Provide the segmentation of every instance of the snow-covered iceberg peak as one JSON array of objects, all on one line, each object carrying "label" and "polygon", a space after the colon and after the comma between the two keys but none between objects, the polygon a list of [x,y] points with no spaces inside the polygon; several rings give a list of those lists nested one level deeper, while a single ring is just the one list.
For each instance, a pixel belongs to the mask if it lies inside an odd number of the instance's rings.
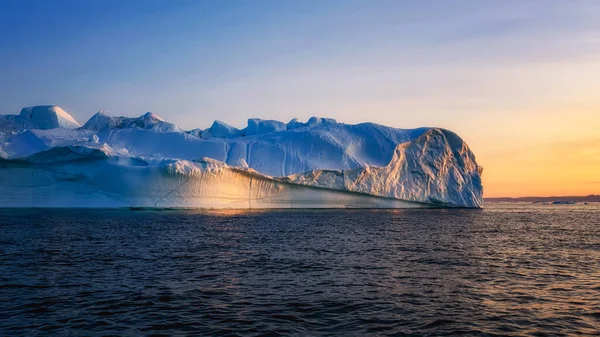
[{"label": "snow-covered iceberg peak", "polygon": [[255,135],[268,133],[273,132],[283,131],[287,129],[286,124],[282,122],[273,120],[265,120],[257,118],[253,118],[248,120],[248,125],[245,131],[245,135],[249,136],[250,135]]},{"label": "snow-covered iceberg peak", "polygon": [[155,122],[164,122],[164,118],[163,120],[161,117],[154,113],[150,112],[147,112],[139,118]]},{"label": "snow-covered iceberg peak", "polygon": [[63,128],[72,129],[79,128],[80,125],[71,115],[61,108],[57,106],[48,105],[46,106],[40,106],[26,107],[21,110],[20,115],[23,119],[27,120],[33,124],[37,129],[44,129]]},{"label": "snow-covered iceberg peak", "polygon": [[93,130],[99,131],[99,130],[116,128],[120,124],[121,118],[117,117],[113,117],[109,115],[104,111],[99,111],[94,115],[84,124],[83,128]]},{"label": "snow-covered iceberg peak", "polygon": [[242,135],[242,131],[232,126],[231,126],[224,122],[217,120],[215,120],[211,127],[202,132],[202,138],[206,139],[213,138],[231,138],[238,137]]},{"label": "snow-covered iceberg peak", "polygon": [[98,131],[105,130],[135,128],[158,131],[159,132],[181,132],[183,131],[173,124],[165,121],[159,116],[151,112],[148,112],[137,118],[121,117],[112,116],[104,111],[99,111],[84,124],[83,129]]}]

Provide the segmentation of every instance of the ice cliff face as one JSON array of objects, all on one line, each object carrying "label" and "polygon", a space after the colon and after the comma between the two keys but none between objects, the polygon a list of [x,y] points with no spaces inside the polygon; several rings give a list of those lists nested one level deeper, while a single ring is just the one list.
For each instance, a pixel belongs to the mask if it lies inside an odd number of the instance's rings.
[{"label": "ice cliff face", "polygon": [[390,162],[382,167],[370,166],[340,171],[324,170],[317,170],[291,175],[287,178],[294,183],[312,186],[321,186],[335,189],[355,191],[368,194],[449,206],[458,206],[477,207],[481,205],[481,179],[479,169],[472,154],[465,143],[455,134],[447,130],[434,128],[426,131],[415,139],[398,145]]},{"label": "ice cliff face", "polygon": [[0,206],[31,207],[194,207],[227,208],[318,207],[480,207],[482,203],[481,170],[466,143],[454,133],[439,128],[397,129],[370,123],[351,125],[339,123],[332,119],[312,118],[306,123],[294,119],[288,123],[270,120],[250,119],[247,127],[240,130],[217,120],[209,129],[184,131],[154,114],[147,113],[137,118],[113,117],[100,111],[81,127],[68,113],[57,107],[33,107],[23,109],[20,115],[0,115],[0,184],[4,196],[0,196]]}]

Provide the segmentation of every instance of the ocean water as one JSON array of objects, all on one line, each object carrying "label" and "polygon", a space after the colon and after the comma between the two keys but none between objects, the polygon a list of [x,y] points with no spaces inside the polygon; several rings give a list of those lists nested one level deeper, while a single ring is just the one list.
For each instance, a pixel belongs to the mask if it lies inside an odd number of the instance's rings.
[{"label": "ocean water", "polygon": [[545,205],[488,203],[483,210],[390,210],[223,211],[35,210],[0,210],[0,336],[85,336],[278,335],[485,335],[544,336],[600,334],[600,205]]}]

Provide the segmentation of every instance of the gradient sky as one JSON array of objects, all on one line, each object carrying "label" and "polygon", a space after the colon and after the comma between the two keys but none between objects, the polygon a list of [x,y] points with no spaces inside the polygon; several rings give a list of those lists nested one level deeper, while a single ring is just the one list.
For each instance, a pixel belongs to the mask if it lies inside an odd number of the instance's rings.
[{"label": "gradient sky", "polygon": [[99,110],[107,110],[115,115],[136,116],[150,110],[183,128],[208,127],[216,118],[242,128],[249,117],[284,120],[314,116],[332,117],[347,123],[371,121],[396,127],[440,126],[455,131],[467,141],[483,167],[485,196],[566,195],[600,193],[600,1],[536,1],[510,0],[404,1],[300,0],[296,1],[76,0],[1,0],[0,11],[0,114],[17,113],[24,105],[59,104],[82,123]]}]

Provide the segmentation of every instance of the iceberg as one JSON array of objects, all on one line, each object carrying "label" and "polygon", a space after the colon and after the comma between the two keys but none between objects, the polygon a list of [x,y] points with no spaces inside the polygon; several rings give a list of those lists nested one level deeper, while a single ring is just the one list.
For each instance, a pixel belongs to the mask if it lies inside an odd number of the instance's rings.
[{"label": "iceberg", "polygon": [[82,126],[64,110],[56,106],[37,106],[23,109],[19,115],[0,115],[0,207],[217,208],[255,209],[270,208],[389,208],[458,207],[477,208],[482,206],[482,170],[466,143],[456,133],[440,128],[399,129],[372,123],[349,125],[332,119],[312,117],[306,123],[293,118],[289,123],[252,118],[243,130],[216,120],[210,128],[186,131],[150,112],[136,118],[112,116],[100,111]]}]

